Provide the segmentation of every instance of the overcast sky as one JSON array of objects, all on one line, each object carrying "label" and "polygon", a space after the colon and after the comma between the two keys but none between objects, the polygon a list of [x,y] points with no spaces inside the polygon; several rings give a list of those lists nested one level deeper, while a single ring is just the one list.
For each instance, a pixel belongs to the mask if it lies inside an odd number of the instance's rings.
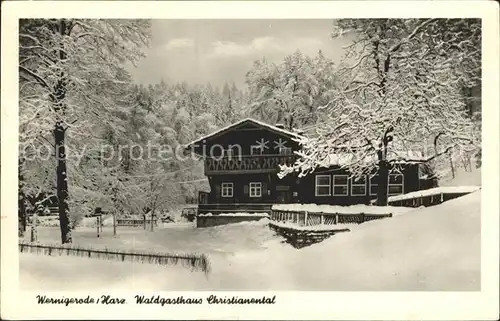
[{"label": "overcast sky", "polygon": [[136,82],[145,84],[159,82],[161,78],[170,83],[186,81],[191,84],[204,84],[208,82],[221,87],[225,82],[230,83],[234,81],[239,88],[244,88],[245,73],[251,68],[254,61],[265,56],[268,60],[277,62],[298,49],[305,54],[314,55],[321,49],[326,56],[337,62],[342,54],[342,48],[349,40],[334,40],[329,37],[332,27],[332,20],[153,20],[152,25],[152,43],[147,52],[147,57],[139,63],[138,68],[131,70]]}]

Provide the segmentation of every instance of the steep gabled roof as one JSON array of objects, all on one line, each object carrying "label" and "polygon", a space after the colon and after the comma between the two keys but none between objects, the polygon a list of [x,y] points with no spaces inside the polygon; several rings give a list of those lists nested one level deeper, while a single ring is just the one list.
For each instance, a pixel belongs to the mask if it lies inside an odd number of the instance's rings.
[{"label": "steep gabled roof", "polygon": [[185,145],[186,149],[193,144],[197,143],[201,141],[206,140],[222,135],[228,131],[237,127],[248,123],[252,123],[260,127],[265,128],[276,133],[285,135],[289,137],[299,139],[303,137],[298,134],[263,122],[250,118],[246,118],[228,126],[222,128],[212,133],[205,136],[199,138]]}]

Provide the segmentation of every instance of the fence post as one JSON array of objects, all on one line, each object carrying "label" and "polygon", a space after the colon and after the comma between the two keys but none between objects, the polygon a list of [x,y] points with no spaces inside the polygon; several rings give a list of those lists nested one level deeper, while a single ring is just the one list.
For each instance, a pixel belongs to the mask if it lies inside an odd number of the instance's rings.
[{"label": "fence post", "polygon": [[335,218],[335,224],[339,224],[339,215],[340,214],[336,213]]},{"label": "fence post", "polygon": [[116,236],[116,228],[117,224],[116,219],[116,210],[114,210],[113,213],[113,235]]},{"label": "fence post", "polygon": [[320,215],[320,224],[323,225],[324,225],[324,215],[322,212]]},{"label": "fence post", "polygon": [[38,216],[36,212],[35,212],[32,217],[31,235],[30,241],[33,242],[37,242],[37,226]]},{"label": "fence post", "polygon": [[100,235],[99,233],[100,231],[100,217],[98,214],[96,217],[97,236],[99,239]]},{"label": "fence post", "polygon": [[307,226],[308,222],[308,212],[306,211],[304,211],[305,224],[303,225]]},{"label": "fence post", "polygon": [[443,201],[443,193],[440,194],[440,200],[442,204]]}]

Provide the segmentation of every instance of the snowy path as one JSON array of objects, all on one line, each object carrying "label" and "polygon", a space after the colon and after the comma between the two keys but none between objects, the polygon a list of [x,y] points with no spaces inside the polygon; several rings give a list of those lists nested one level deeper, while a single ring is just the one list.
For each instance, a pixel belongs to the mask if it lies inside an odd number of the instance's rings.
[{"label": "snowy path", "polygon": [[[481,192],[479,191],[433,207],[425,208],[392,218],[364,223],[351,232],[337,235],[321,243],[299,250],[280,242],[265,225],[249,223],[202,229],[195,232],[186,227],[184,233],[175,229],[165,229],[145,239],[135,238],[135,246],[146,247],[158,242],[155,249],[189,248],[208,251],[212,262],[212,273],[207,278],[201,273],[174,267],[158,267],[153,265],[102,261],[68,257],[48,257],[20,254],[20,267],[21,287],[25,289],[61,290],[105,289],[156,290],[370,290],[445,290],[449,291],[468,290],[478,290],[480,285],[480,212]],[[225,255],[216,254],[222,250],[226,251]]]}]

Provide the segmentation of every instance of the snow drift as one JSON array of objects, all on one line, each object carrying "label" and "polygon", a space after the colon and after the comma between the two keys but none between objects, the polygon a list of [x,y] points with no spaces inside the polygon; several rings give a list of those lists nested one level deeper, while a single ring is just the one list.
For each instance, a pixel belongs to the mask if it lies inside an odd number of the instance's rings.
[{"label": "snow drift", "polygon": [[[340,290],[459,291],[480,289],[480,212],[481,190],[439,205],[417,210],[391,218],[367,222],[358,226],[350,232],[338,234],[323,242],[298,250],[287,244],[281,243],[283,239],[272,234],[263,222],[242,223],[203,229],[199,232],[191,230],[190,239],[183,238],[179,245],[186,249],[203,248],[209,253],[221,252],[221,255],[209,254],[212,265],[212,272],[207,279],[202,273],[194,273],[178,268],[164,268],[130,263],[98,261],[67,257],[59,258],[20,254],[20,275],[22,288],[50,290],[120,289],[135,290],[325,290],[331,291]],[[184,233],[168,230],[173,242]],[[165,242],[162,247],[173,246]],[[188,245],[193,241],[197,245]]]},{"label": "snow drift", "polygon": [[[441,290],[452,291],[480,289],[480,212],[481,192],[476,192],[439,205],[423,209],[389,219],[364,223],[351,233],[340,234],[328,240],[305,249],[299,255],[304,264],[303,269],[314,269],[315,273],[307,273],[297,274],[298,282],[304,284],[314,284],[314,289],[363,290]],[[329,276],[321,283],[321,278],[325,275]]]}]

